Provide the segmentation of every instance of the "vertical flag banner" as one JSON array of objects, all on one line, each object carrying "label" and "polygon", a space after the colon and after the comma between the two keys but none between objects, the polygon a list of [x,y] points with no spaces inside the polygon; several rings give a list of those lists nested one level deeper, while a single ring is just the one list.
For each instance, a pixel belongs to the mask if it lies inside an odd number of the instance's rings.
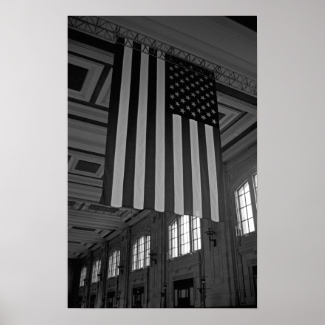
[{"label": "vertical flag banner", "polygon": [[219,221],[219,203],[223,191],[221,190],[222,168],[218,112],[215,82],[209,71],[185,61],[167,54],[164,60],[158,58],[156,50],[150,49],[148,54],[141,51],[141,45],[134,42],[132,48],[122,45],[123,40],[119,39],[116,45],[108,120],[104,179],[101,203],[112,207],[129,207],[137,209],[150,209],[162,212],[169,212],[181,215],[186,214]]}]

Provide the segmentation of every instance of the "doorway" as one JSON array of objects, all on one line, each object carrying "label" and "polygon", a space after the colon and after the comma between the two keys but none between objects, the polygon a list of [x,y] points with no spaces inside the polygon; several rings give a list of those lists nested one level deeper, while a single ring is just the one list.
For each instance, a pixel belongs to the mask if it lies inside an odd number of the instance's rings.
[{"label": "doorway", "polygon": [[94,308],[95,305],[96,295],[91,295],[90,298],[90,308]]},{"label": "doorway", "polygon": [[138,288],[133,288],[132,303],[132,308],[143,308],[144,292],[144,287],[136,287]]},{"label": "doorway", "polygon": [[106,308],[113,308],[114,306],[114,301],[115,293],[113,290],[112,292],[108,292],[107,295],[106,304]]},{"label": "doorway", "polygon": [[189,278],[191,279],[180,280],[178,281],[174,281],[174,307],[177,308],[194,308],[194,293],[193,278]]}]

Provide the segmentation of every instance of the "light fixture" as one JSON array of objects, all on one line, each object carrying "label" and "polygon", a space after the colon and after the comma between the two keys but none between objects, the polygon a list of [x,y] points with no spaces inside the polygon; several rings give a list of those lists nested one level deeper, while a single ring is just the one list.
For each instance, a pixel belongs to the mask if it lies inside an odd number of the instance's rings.
[{"label": "light fixture", "polygon": [[208,231],[204,232],[209,236],[209,246],[211,251],[211,242],[213,242],[215,248],[216,246],[216,239],[214,239],[210,238],[216,233],[212,230],[211,229],[209,226]]},{"label": "light fixture", "polygon": [[157,254],[152,251],[154,250],[151,250],[151,252],[149,254],[151,261],[152,261],[156,262],[154,263],[157,264],[157,256],[156,258]]},{"label": "light fixture", "polygon": [[123,265],[119,265],[118,268],[120,273],[123,274],[124,270],[124,266]]}]

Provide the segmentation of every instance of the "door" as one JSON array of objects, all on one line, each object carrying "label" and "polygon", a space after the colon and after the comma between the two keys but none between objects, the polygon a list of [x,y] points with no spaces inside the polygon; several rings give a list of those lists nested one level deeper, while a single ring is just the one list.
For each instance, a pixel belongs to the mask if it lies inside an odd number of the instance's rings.
[{"label": "door", "polygon": [[91,295],[90,298],[90,308],[94,308],[95,305],[96,295]]},{"label": "door", "polygon": [[113,308],[114,306],[114,300],[115,292],[111,291],[113,292],[109,292],[107,293],[106,308]]},{"label": "door", "polygon": [[143,308],[144,291],[144,287],[136,287],[138,288],[133,288],[132,303],[132,308]]},{"label": "door", "polygon": [[194,306],[194,293],[193,282],[193,278],[189,278],[191,279],[180,280],[178,281],[174,281],[174,307],[177,308],[193,308]]}]

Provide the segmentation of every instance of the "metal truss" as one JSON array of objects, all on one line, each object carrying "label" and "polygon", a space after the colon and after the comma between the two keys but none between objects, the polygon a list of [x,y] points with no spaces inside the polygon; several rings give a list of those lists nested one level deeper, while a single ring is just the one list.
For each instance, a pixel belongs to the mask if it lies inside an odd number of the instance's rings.
[{"label": "metal truss", "polygon": [[99,17],[91,16],[68,16],[68,27],[76,29],[109,41],[115,43],[117,42],[119,37],[125,38],[125,46],[132,47],[134,41],[142,44],[141,49],[144,52],[148,54],[150,48],[157,50],[157,56],[162,59],[166,60],[166,54],[172,55],[202,68],[208,69],[213,72],[214,78],[217,82],[257,97],[257,82],[236,72],[198,57],[187,52],[171,46],[151,38],[110,22]]}]

